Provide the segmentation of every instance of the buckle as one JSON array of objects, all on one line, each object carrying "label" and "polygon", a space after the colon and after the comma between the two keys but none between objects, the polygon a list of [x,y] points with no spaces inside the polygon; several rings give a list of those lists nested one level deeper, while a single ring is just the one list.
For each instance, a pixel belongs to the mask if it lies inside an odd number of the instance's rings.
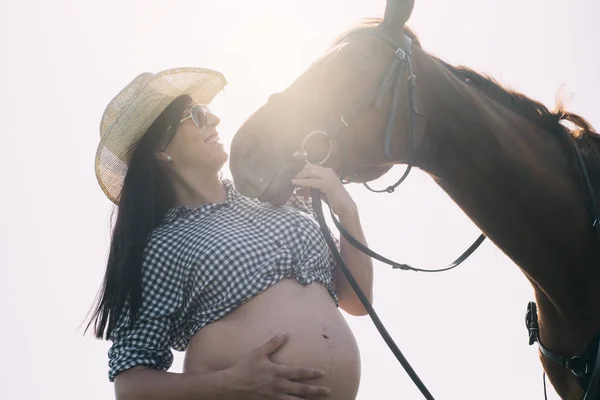
[{"label": "buckle", "polygon": [[406,53],[402,48],[398,48],[395,53],[395,56],[401,60],[404,60],[406,57]]},{"label": "buckle", "polygon": [[529,302],[527,308],[526,316],[525,321],[529,336],[529,345],[533,345],[534,343],[538,341],[539,333],[539,329],[537,312],[537,308],[535,302]]},{"label": "buckle", "polygon": [[589,363],[585,363],[578,357],[573,357],[569,359],[565,359],[565,368],[570,369],[574,376],[580,379],[584,377],[588,374],[589,370]]}]

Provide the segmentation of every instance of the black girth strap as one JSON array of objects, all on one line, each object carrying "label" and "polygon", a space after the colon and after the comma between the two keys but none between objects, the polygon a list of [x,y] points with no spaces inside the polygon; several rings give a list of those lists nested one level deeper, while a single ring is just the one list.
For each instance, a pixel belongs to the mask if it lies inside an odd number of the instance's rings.
[{"label": "black girth strap", "polygon": [[526,318],[526,324],[529,334],[529,344],[532,345],[537,342],[540,351],[544,357],[571,371],[584,391],[587,391],[585,400],[596,400],[600,399],[600,394],[598,391],[598,377],[600,374],[600,368],[595,368],[600,362],[600,332],[592,339],[581,355],[570,357],[555,353],[544,346],[539,339],[539,328],[536,302],[529,302],[527,307]]}]

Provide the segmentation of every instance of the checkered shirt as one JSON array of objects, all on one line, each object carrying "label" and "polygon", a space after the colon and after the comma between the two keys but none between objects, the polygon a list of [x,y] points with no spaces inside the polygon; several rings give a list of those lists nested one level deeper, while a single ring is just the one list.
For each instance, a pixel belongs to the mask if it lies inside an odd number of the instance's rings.
[{"label": "checkered shirt", "polygon": [[285,206],[277,207],[241,196],[230,180],[223,180],[227,190],[226,202],[205,204],[198,208],[176,207],[168,211],[160,225],[151,234],[145,250],[142,268],[142,300],[138,319],[133,327],[129,327],[129,317],[127,304],[110,338],[113,344],[108,352],[110,382],[120,372],[141,365],[161,370],[169,369],[173,361],[172,349],[184,351],[193,335],[203,327],[217,320],[284,278],[293,278],[305,286],[315,282],[324,286],[337,305],[338,300],[334,282],[335,263],[314,217],[310,201],[305,202],[295,195]]}]

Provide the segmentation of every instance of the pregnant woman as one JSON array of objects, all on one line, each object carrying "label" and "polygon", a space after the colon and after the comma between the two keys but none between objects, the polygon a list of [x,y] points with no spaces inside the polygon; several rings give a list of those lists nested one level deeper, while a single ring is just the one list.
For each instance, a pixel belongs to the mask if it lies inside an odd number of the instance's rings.
[{"label": "pregnant woman", "polygon": [[[220,178],[220,171],[228,158],[217,132],[219,120],[207,106],[226,84],[224,76],[216,71],[197,68],[179,68],[154,74],[144,73],[135,78],[107,106],[100,125],[101,138],[96,157],[96,176],[106,196],[118,206],[105,277],[92,320],[96,337],[113,341],[109,353],[109,380],[115,382],[116,399],[314,399],[355,400],[360,378],[360,357],[355,339],[338,307],[353,315],[367,314],[334,261],[316,223],[309,200],[295,194],[287,204],[279,207],[241,196],[230,181]],[[366,245],[355,203],[331,170],[308,164],[292,181],[297,188],[317,188],[326,195],[330,206],[350,232]],[[368,298],[372,298],[372,261],[341,239],[340,250]],[[172,349],[186,351],[183,373],[167,372],[173,361]]]}]

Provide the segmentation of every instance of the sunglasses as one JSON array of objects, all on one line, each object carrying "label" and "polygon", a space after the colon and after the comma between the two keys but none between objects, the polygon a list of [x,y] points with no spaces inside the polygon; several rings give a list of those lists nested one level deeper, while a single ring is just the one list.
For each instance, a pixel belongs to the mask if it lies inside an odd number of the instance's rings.
[{"label": "sunglasses", "polygon": [[[208,123],[208,115],[211,111],[207,105],[203,104],[194,104],[190,109],[189,115],[180,120],[180,124],[187,120],[191,118],[194,123],[199,129],[203,129],[207,127]],[[175,133],[173,130],[167,140],[165,147],[170,143]],[[167,127],[167,131],[171,131],[171,126]]]},{"label": "sunglasses", "polygon": [[188,119],[192,119],[194,123],[198,128],[203,129],[208,125],[208,114],[211,112],[208,106],[203,104],[196,104],[191,107],[189,115],[179,121],[182,123]]}]

